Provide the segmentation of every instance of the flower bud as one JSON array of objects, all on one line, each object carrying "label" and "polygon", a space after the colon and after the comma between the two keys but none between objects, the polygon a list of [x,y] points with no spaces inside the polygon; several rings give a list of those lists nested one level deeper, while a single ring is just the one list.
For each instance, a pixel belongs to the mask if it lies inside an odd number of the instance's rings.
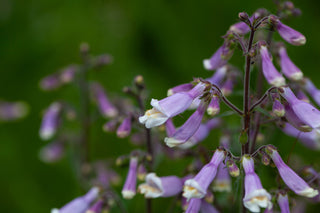
[{"label": "flower bud", "polygon": [[238,167],[233,160],[229,159],[227,162],[227,166],[229,173],[232,177],[238,177],[240,175],[240,171]]}]

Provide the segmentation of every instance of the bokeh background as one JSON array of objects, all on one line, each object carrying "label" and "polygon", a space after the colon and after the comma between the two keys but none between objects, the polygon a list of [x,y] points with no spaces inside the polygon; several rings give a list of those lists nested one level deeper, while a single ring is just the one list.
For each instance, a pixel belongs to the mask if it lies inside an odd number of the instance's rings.
[{"label": "bokeh background", "polygon": [[[235,0],[216,1],[146,0],[60,0],[50,1],[34,0],[30,1],[16,0],[0,0],[0,98],[9,101],[24,100],[30,105],[29,116],[19,122],[0,123],[0,204],[2,212],[20,212],[27,213],[48,212],[53,207],[59,207],[83,193],[76,181],[68,157],[56,164],[45,164],[38,159],[39,149],[46,143],[39,139],[38,133],[42,110],[56,99],[70,99],[77,103],[78,97],[75,89],[69,87],[50,93],[46,93],[40,90],[38,84],[41,78],[69,64],[80,62],[79,45],[83,42],[89,42],[92,54],[110,53],[114,58],[114,63],[92,77],[100,80],[108,91],[121,94],[123,86],[130,85],[134,76],[138,74],[143,75],[152,97],[164,97],[168,88],[178,84],[188,82],[194,77],[207,77],[211,74],[203,69],[202,60],[209,57],[223,43],[221,37],[232,24],[237,21],[238,12],[245,11],[251,14],[258,8],[264,7],[271,11],[276,11],[271,0],[260,1],[254,0],[239,1]],[[319,25],[320,19],[319,2],[315,0],[294,1],[303,12],[302,16],[291,20],[288,24],[303,33],[307,38],[307,44],[298,48],[287,45],[289,55],[303,71],[316,85],[320,85],[319,71],[320,63],[320,34]],[[128,152],[130,148],[126,139],[120,140],[113,135],[102,133],[101,129],[102,119],[92,134],[93,143],[91,153],[92,158],[114,157]],[[319,152],[309,150],[298,144],[293,149],[298,156],[302,156],[305,164],[319,163]],[[289,152],[294,139],[287,137],[277,130],[271,140],[282,149]],[[141,196],[127,203],[130,212],[145,212]],[[172,162],[169,167],[160,168],[164,175],[172,174],[179,168]],[[159,199],[154,202],[156,212],[163,212],[162,205],[167,203],[167,199]],[[244,59],[237,53],[238,58],[231,61],[242,69]],[[125,176],[126,168],[119,172]],[[208,141],[216,139],[213,134]]]}]

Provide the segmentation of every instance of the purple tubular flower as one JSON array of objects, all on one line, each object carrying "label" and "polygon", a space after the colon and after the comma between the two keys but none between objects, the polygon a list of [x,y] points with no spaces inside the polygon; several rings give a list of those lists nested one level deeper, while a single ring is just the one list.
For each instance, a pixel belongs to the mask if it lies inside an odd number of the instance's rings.
[{"label": "purple tubular flower", "polygon": [[28,113],[28,106],[26,103],[22,102],[8,102],[0,101],[0,121],[11,121],[19,119],[25,117]]},{"label": "purple tubular flower", "polygon": [[219,213],[219,211],[212,205],[203,200],[201,202],[200,213]]},{"label": "purple tubular flower", "polygon": [[213,182],[213,191],[224,192],[230,192],[231,190],[231,181],[230,176],[228,170],[228,169],[224,163],[221,163],[218,169],[218,170],[217,174]]},{"label": "purple tubular flower", "polygon": [[146,174],[147,176],[147,171],[144,165],[142,164],[141,163],[138,167],[137,174],[138,179],[141,181],[145,180]]},{"label": "purple tubular flower", "polygon": [[281,103],[279,99],[275,99],[273,103],[273,105],[272,112],[278,117],[283,117],[285,114],[285,109],[283,105]]},{"label": "purple tubular flower", "polygon": [[129,169],[125,183],[122,190],[122,194],[123,198],[127,199],[131,199],[135,196],[136,192],[137,173],[138,161],[139,160],[135,157],[131,157],[130,162]]},{"label": "purple tubular flower", "polygon": [[203,62],[203,66],[204,64],[205,69],[210,70],[214,70],[219,68],[223,66],[227,63],[227,61],[223,56],[226,52],[231,51],[227,46],[227,44],[223,44],[212,56],[210,59],[205,59]]},{"label": "purple tubular flower", "polygon": [[198,129],[191,138],[184,143],[177,146],[178,147],[182,149],[187,149],[197,144],[205,139],[209,134],[211,129],[213,129],[217,127],[221,124],[221,120],[217,118],[216,118],[209,120],[207,123],[203,124],[200,125]]},{"label": "purple tubular flower", "polygon": [[59,75],[58,73],[54,73],[54,74],[47,76],[42,79],[39,84],[40,88],[45,91],[49,91],[59,88],[62,84],[62,82],[60,80]]},{"label": "purple tubular flower", "polygon": [[43,117],[39,133],[40,137],[44,140],[48,140],[52,138],[56,132],[57,129],[59,124],[60,114],[62,107],[61,103],[55,102],[53,102],[46,111]]},{"label": "purple tubular flower", "polygon": [[149,173],[146,177],[146,183],[139,185],[139,189],[138,189],[140,193],[144,194],[145,198],[170,197],[179,194],[182,190],[183,186],[183,183],[181,179],[175,176],[171,176],[159,177],[154,173]]},{"label": "purple tubular flower", "polygon": [[248,33],[250,31],[250,27],[245,23],[243,22],[239,22],[230,26],[229,30],[238,34],[239,34],[243,35]]},{"label": "purple tubular flower", "polygon": [[117,124],[118,124],[117,120],[111,120],[107,122],[103,125],[102,129],[106,132],[112,132],[116,130],[117,128]]},{"label": "purple tubular flower", "polygon": [[275,19],[270,21],[274,22],[276,28],[281,37],[290,44],[298,46],[303,45],[306,43],[306,39],[304,35],[303,35],[299,32],[282,23],[281,21],[273,16],[270,16],[271,19]]},{"label": "purple tubular flower", "polygon": [[287,103],[285,103],[285,116],[288,122],[297,129],[304,132],[308,132],[312,131],[312,128],[308,125],[304,123],[301,119],[299,119],[293,110],[291,106]]},{"label": "purple tubular flower", "polygon": [[42,161],[47,163],[51,163],[59,161],[64,155],[64,145],[60,142],[52,142],[41,149],[39,153],[39,156]]},{"label": "purple tubular flower", "polygon": [[220,111],[220,100],[218,95],[213,95],[212,99],[207,109],[207,114],[213,116],[219,113]]},{"label": "purple tubular flower", "polygon": [[243,199],[244,206],[252,212],[260,212],[260,208],[272,208],[272,203],[270,202],[271,198],[271,195],[263,188],[260,180],[256,173],[254,171],[254,162],[253,160],[250,156],[246,155],[242,157],[242,163],[245,173],[245,178],[244,182],[245,186],[245,195]]},{"label": "purple tubular flower", "polygon": [[274,66],[270,57],[269,54],[267,47],[264,45],[260,45],[260,52],[262,64],[262,70],[265,77],[269,84],[278,87],[285,85],[285,80],[282,75],[278,72]]},{"label": "purple tubular flower", "polygon": [[277,168],[282,179],[290,189],[299,195],[311,198],[316,196],[317,194],[318,196],[318,191],[312,188],[300,177],[289,167],[284,163],[279,154],[272,146],[268,146],[265,151],[269,154]]},{"label": "purple tubular flower", "polygon": [[320,90],[317,88],[316,87],[310,79],[306,79],[306,81],[304,85],[305,90],[306,90],[317,104],[320,105]]},{"label": "purple tubular flower", "polygon": [[166,128],[166,132],[168,137],[172,137],[176,130],[174,125],[172,121],[172,119],[168,119],[165,124]]},{"label": "purple tubular flower", "polygon": [[197,175],[193,178],[186,181],[185,180],[183,196],[187,198],[187,199],[194,198],[203,198],[206,194],[208,188],[211,182],[212,182],[216,175],[218,167],[224,159],[225,157],[225,152],[222,150],[217,149],[214,154],[210,162],[203,167]]},{"label": "purple tubular flower", "polygon": [[118,112],[117,110],[112,104],[109,100],[101,85],[97,83],[93,83],[95,84],[92,84],[92,88],[94,97],[98,104],[99,109],[101,113],[105,118],[114,117],[118,114]]},{"label": "purple tubular flower", "polygon": [[151,104],[154,107],[150,110],[147,110],[143,116],[139,117],[139,123],[145,124],[146,128],[151,128],[160,125],[164,123],[170,118],[175,116],[183,112],[188,109],[194,99],[201,95],[204,91],[206,86],[205,84],[200,82],[194,88],[187,92],[183,92],[174,94],[173,95],[159,101],[155,99],[152,99]]},{"label": "purple tubular flower", "polygon": [[240,175],[240,171],[238,167],[235,163],[234,161],[229,159],[227,162],[227,166],[229,173],[232,177],[238,177]]},{"label": "purple tubular flower", "polygon": [[281,90],[281,94],[287,101],[292,109],[292,110],[296,116],[298,118],[304,123],[316,130],[319,131],[320,127],[320,111],[318,110],[310,104],[300,100],[296,98],[296,97],[289,87],[282,87]]},{"label": "purple tubular flower", "polygon": [[300,139],[298,140],[302,142],[302,144],[309,148],[319,150],[320,148],[320,135],[317,131],[313,130],[310,132],[303,132],[298,130],[290,124],[288,123],[286,123],[284,127],[283,126],[282,131],[288,135]]},{"label": "purple tubular flower", "polygon": [[187,84],[182,84],[174,87],[168,90],[167,95],[168,96],[170,96],[176,93],[182,92],[186,92],[192,89],[193,87],[194,86],[190,83],[185,83]]},{"label": "purple tubular flower", "polygon": [[221,87],[221,90],[224,96],[228,96],[232,93],[235,82],[234,79],[230,78],[228,78]]},{"label": "purple tubular flower", "polygon": [[99,190],[97,187],[93,187],[84,196],[80,197],[77,198],[73,200],[60,209],[53,209],[52,208],[51,213],[85,213],[85,211],[89,208],[91,203],[97,198],[99,194]]},{"label": "purple tubular flower", "polygon": [[106,167],[105,163],[101,162],[97,162],[94,166],[95,166],[96,174],[97,177],[96,178],[93,182],[101,186],[106,189],[110,188],[110,184],[114,184],[116,185],[120,183],[121,179],[119,175],[116,172],[109,168],[106,168]]},{"label": "purple tubular flower", "polygon": [[286,193],[285,194],[279,193],[277,199],[277,201],[281,210],[281,213],[290,213],[289,204],[289,202],[288,197]]},{"label": "purple tubular flower", "polygon": [[204,114],[208,105],[204,100],[204,103],[201,103],[197,110],[193,113],[183,125],[170,137],[166,137],[164,140],[167,145],[167,146],[172,147],[182,144],[188,141],[196,132],[199,128]]},{"label": "purple tubular flower", "polygon": [[101,199],[99,200],[90,207],[85,213],[100,213],[102,212],[102,208],[104,204],[104,201]]},{"label": "purple tubular flower", "polygon": [[225,66],[223,66],[217,69],[215,73],[212,76],[212,77],[205,79],[208,81],[212,84],[214,84],[220,86],[220,85],[222,81],[225,77],[227,73],[227,70],[228,68],[226,64]]},{"label": "purple tubular flower", "polygon": [[131,115],[130,115],[126,117],[118,128],[117,131],[117,136],[120,138],[124,138],[128,136],[129,136],[129,135],[131,131],[131,123],[132,119]]},{"label": "purple tubular flower", "polygon": [[185,213],[198,213],[200,211],[201,205],[201,199],[197,198],[192,198],[190,201],[186,210]]},{"label": "purple tubular flower", "polygon": [[70,82],[73,81],[74,78],[76,73],[77,67],[74,65],[72,65],[64,69],[60,72],[60,81],[65,84]]},{"label": "purple tubular flower", "polygon": [[298,90],[297,94],[296,92],[296,97],[300,100],[305,102],[310,103],[310,101],[306,94],[301,90]]},{"label": "purple tubular flower", "polygon": [[303,74],[299,68],[292,62],[288,56],[285,48],[284,47],[280,47],[279,52],[280,59],[280,63],[281,69],[285,76],[291,80],[296,81],[300,80],[303,78]]}]

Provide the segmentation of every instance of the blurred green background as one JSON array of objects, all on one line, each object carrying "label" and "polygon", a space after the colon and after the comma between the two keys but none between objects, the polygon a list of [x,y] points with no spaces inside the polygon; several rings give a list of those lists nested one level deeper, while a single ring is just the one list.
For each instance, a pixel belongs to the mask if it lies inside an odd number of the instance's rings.
[{"label": "blurred green background", "polygon": [[[221,37],[232,24],[237,21],[238,12],[245,11],[251,14],[258,8],[264,7],[271,11],[276,11],[271,0],[259,1],[255,0],[237,1],[239,0],[211,1],[154,0],[150,1],[142,0],[129,1],[119,0],[60,0],[50,1],[34,0],[30,1],[14,0],[0,0],[0,98],[8,101],[25,100],[30,106],[30,115],[20,122],[0,123],[0,204],[2,212],[23,212],[27,213],[48,212],[53,207],[59,207],[82,193],[74,177],[68,157],[56,164],[48,165],[41,162],[38,158],[38,151],[46,143],[39,139],[38,132],[41,119],[41,111],[55,99],[70,99],[77,101],[76,91],[68,87],[51,93],[42,92],[37,85],[41,78],[71,63],[80,63],[78,48],[81,42],[89,42],[93,54],[110,53],[114,58],[114,63],[95,75],[109,92],[120,92],[123,86],[131,84],[133,77],[138,74],[143,75],[152,97],[163,98],[168,88],[178,84],[188,82],[194,77],[207,77],[212,74],[203,69],[202,60],[209,57],[223,43]],[[319,1],[313,0],[294,2],[303,12],[302,16],[287,23],[307,36],[307,45],[300,47],[287,46],[289,55],[303,71],[316,85],[320,85],[319,71],[320,59]],[[95,159],[116,156],[130,152],[126,140],[118,140],[113,134],[105,134],[100,131],[101,122],[95,131],[94,144],[91,154]],[[310,151],[297,143],[294,151],[299,155],[304,155],[304,163],[320,162],[319,152]],[[272,141],[284,150],[290,150],[293,140],[278,131]],[[141,195],[136,200],[128,201],[130,212],[144,212]],[[172,161],[170,169],[162,168],[162,175],[174,174],[175,167]],[[243,67],[243,58],[232,59],[237,66]],[[154,205],[159,207],[168,200],[157,198]],[[155,212],[163,212],[162,208],[157,208]],[[127,172],[123,168],[122,175]]]}]

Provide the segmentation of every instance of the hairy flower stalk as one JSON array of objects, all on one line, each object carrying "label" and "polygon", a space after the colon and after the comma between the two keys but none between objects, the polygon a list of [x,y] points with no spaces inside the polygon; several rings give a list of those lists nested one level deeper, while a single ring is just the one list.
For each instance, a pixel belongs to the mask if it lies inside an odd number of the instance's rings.
[{"label": "hairy flower stalk", "polygon": [[274,147],[269,145],[266,149],[266,152],[269,154],[277,168],[282,179],[290,189],[299,195],[311,198],[316,196],[317,194],[318,196],[318,191],[312,188],[300,177],[289,167],[285,164],[277,151]]},{"label": "hairy flower stalk", "polygon": [[176,176],[171,176],[159,177],[154,173],[149,173],[146,177],[145,181],[147,182],[142,184],[140,184],[138,189],[141,194],[144,194],[145,198],[170,197],[178,194],[182,191],[183,187],[183,183],[181,179]]},{"label": "hairy flower stalk", "polygon": [[97,198],[99,194],[99,190],[97,187],[93,187],[88,193],[83,196],[75,199],[61,208],[59,209],[53,209],[52,208],[51,213],[83,213],[89,208],[91,203]]},{"label": "hairy flower stalk", "polygon": [[122,190],[122,194],[123,198],[127,199],[131,199],[135,196],[136,192],[137,173],[138,162],[138,158],[136,157],[131,157],[130,162],[129,169],[125,183]]},{"label": "hairy flower stalk", "polygon": [[166,137],[164,140],[167,145],[167,146],[172,147],[183,144],[184,143],[188,141],[196,132],[199,128],[204,114],[206,110],[208,105],[208,101],[202,101],[202,102],[198,108],[189,118],[171,137]]},{"label": "hairy flower stalk", "polygon": [[196,198],[203,198],[206,194],[208,188],[211,182],[212,182],[216,175],[218,167],[224,159],[225,157],[225,151],[218,149],[217,148],[210,162],[203,167],[197,175],[193,178],[186,181],[185,182],[183,191],[183,196],[187,198],[187,199]]},{"label": "hairy flower stalk", "polygon": [[161,125],[161,124],[165,123],[168,119],[173,117],[183,112],[188,109],[194,99],[201,95],[204,91],[206,86],[205,84],[200,82],[191,90],[187,92],[182,92],[173,94],[173,95],[159,101],[155,99],[152,99],[151,104],[154,108],[147,110],[143,116],[139,117],[139,123],[145,124],[146,128],[150,128]]},{"label": "hairy flower stalk", "polygon": [[245,172],[245,178],[244,182],[245,190],[245,195],[243,199],[244,206],[252,212],[260,212],[260,208],[271,208],[272,206],[271,199],[271,195],[262,187],[260,179],[254,171],[254,162],[252,158],[247,155],[246,155],[242,157],[242,162],[243,168]]}]

